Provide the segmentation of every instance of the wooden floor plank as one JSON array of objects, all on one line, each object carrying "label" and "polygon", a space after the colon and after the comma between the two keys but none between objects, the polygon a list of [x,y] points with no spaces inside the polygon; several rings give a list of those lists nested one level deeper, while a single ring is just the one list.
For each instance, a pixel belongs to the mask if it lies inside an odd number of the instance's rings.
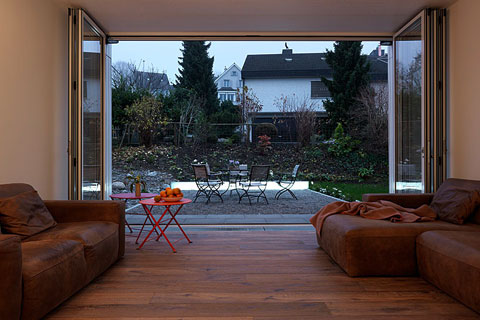
[{"label": "wooden floor plank", "polygon": [[[185,241],[176,243],[177,253],[173,254],[163,240],[150,242],[141,250],[137,250],[133,237],[127,237],[126,256],[86,287],[51,313],[48,319],[189,319],[193,320],[212,319],[252,320],[257,319],[427,319],[476,319],[478,315],[420,278],[414,277],[370,278],[350,278],[317,246],[314,232],[306,231],[198,231],[188,234],[193,241],[191,245]],[[172,233],[173,240],[182,236],[178,233]]]}]

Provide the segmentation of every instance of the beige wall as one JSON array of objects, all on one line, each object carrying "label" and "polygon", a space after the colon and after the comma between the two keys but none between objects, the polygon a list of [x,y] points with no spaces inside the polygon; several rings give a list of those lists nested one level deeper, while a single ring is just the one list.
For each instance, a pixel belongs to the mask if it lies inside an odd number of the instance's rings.
[{"label": "beige wall", "polygon": [[58,199],[67,198],[67,144],[68,102],[67,87],[68,65],[68,25],[67,8],[50,0],[0,0],[0,7],[0,143],[0,183],[23,182],[32,184],[44,199]]},{"label": "beige wall", "polygon": [[480,0],[460,0],[448,9],[449,19],[449,89],[450,121],[450,176],[458,178],[480,179],[480,38],[479,34],[480,30]]}]

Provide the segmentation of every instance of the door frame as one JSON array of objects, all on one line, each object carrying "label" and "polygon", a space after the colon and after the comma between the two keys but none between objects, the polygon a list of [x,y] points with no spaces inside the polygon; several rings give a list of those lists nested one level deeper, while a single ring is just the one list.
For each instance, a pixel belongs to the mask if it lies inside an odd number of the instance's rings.
[{"label": "door frame", "polygon": [[101,67],[100,84],[101,99],[100,104],[101,122],[101,154],[100,167],[101,174],[100,191],[101,199],[105,199],[105,176],[106,136],[105,123],[106,105],[105,101],[106,91],[106,73],[105,69],[106,51],[106,42],[107,38],[105,33],[98,25],[84,10],[75,8],[69,8],[68,12],[69,24],[69,69],[68,78],[69,88],[68,97],[69,101],[68,110],[69,131],[68,136],[68,198],[71,200],[82,200],[83,166],[83,67],[83,25],[86,20],[94,30],[100,36],[101,42],[101,49],[100,61]]},{"label": "door frame", "polygon": [[425,10],[423,10],[405,24],[394,34],[392,43],[393,63],[393,74],[392,109],[392,115],[391,113],[394,134],[390,142],[394,147],[392,148],[394,153],[392,158],[393,162],[390,163],[391,168],[390,169],[393,179],[390,179],[391,183],[393,182],[393,186],[390,187],[390,191],[394,193],[397,191],[397,176],[398,170],[397,157],[399,148],[398,143],[397,117],[399,108],[397,97],[397,84],[398,86],[397,77],[397,47],[396,38],[402,34],[407,29],[420,19],[421,23],[422,51],[421,62],[422,66],[421,95],[422,93],[421,104],[421,125],[422,163],[421,172],[422,170],[422,183],[423,193],[425,190],[425,173],[426,169],[425,142],[425,128],[426,124],[425,117],[425,99],[426,95],[425,80],[426,76],[425,59],[426,45],[425,36]]},{"label": "door frame", "polygon": [[390,187],[390,192],[396,192],[396,187],[398,166],[397,166],[398,142],[397,117],[398,105],[396,97],[397,82],[396,71],[396,38],[404,31],[419,19],[421,19],[422,51],[422,91],[421,107],[422,127],[421,131],[422,137],[422,178],[423,192],[435,192],[441,184],[447,177],[448,158],[447,147],[447,101],[446,96],[447,92],[446,61],[447,46],[446,29],[446,9],[424,9],[401,28],[393,37],[393,65],[394,83],[393,94],[390,101],[393,107],[393,116],[391,120],[394,126],[394,134],[389,141],[395,146],[389,151],[394,153],[390,162],[393,166],[390,170]]}]

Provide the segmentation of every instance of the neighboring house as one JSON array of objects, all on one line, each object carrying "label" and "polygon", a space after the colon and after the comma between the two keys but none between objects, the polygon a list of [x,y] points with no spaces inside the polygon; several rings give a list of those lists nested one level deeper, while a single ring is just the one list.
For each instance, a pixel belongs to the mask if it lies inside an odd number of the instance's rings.
[{"label": "neighboring house", "polygon": [[[322,76],[328,79],[332,79],[332,70],[325,60],[325,53],[302,53],[294,54],[292,49],[284,49],[281,54],[248,55],[242,68],[242,76],[243,82],[258,98],[263,106],[262,111],[256,114],[253,123],[270,122],[275,122],[280,132],[284,134],[286,129],[280,128],[282,123],[287,127],[290,138],[280,136],[278,140],[291,140],[296,133],[292,129],[293,114],[281,113],[276,103],[282,96],[295,96],[302,101],[306,100],[308,104],[315,104],[319,117],[326,117],[323,102],[330,97],[329,91],[321,80]],[[388,58],[384,50],[378,49],[367,56],[370,64],[370,74],[371,83],[374,88],[382,84],[386,85],[388,81]]]},{"label": "neighboring house", "polygon": [[167,74],[163,73],[150,72],[138,71],[133,72],[134,81],[137,87],[138,88],[142,88],[148,90],[153,93],[156,94],[168,95],[170,91],[171,91],[173,87],[170,83]]},{"label": "neighboring house", "polygon": [[241,70],[239,66],[234,62],[230,67],[225,69],[223,73],[218,76],[215,80],[215,85],[216,83],[218,93],[218,97],[221,102],[228,100],[233,102],[234,104],[238,104],[237,99],[237,90],[242,87],[242,79]]},{"label": "neighboring house", "polygon": [[[251,55],[247,56],[242,69],[242,77],[244,84],[255,93],[263,105],[262,113],[278,113],[280,109],[275,105],[275,101],[282,96],[294,95],[301,99],[306,98],[311,103],[316,103],[320,112],[324,111],[323,102],[330,97],[330,93],[321,80],[321,76],[331,80],[332,74],[332,70],[325,60],[325,53],[304,53],[294,54],[292,49],[284,49],[281,54],[273,54]],[[367,57],[370,64],[370,78],[374,87],[381,83],[388,83],[388,58],[383,50],[375,50]]]}]

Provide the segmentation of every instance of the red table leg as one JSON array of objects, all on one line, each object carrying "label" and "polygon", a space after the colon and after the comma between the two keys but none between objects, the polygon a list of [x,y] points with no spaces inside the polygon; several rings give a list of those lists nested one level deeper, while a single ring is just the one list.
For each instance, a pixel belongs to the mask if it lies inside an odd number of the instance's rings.
[{"label": "red table leg", "polygon": [[[125,223],[128,228],[131,234],[132,232],[133,234],[133,231],[126,218],[126,211],[125,214]],[[123,200],[125,201],[125,208],[127,204],[127,199]]]},{"label": "red table leg", "polygon": [[[178,222],[175,217],[179,212],[183,206],[183,204],[179,206],[180,207],[176,210],[175,214],[172,214],[170,210],[170,206],[167,206],[168,213],[170,214],[171,218],[163,230],[164,233],[167,228],[168,228],[172,221],[175,221],[176,224],[179,228],[189,243],[193,243],[192,242],[188,237],[181,226]],[[158,241],[162,235],[161,233],[157,238],[156,241]]]},{"label": "red table leg", "polygon": [[[141,229],[138,235],[137,234],[136,242],[134,243],[138,244],[138,241],[141,235],[146,224],[147,220],[149,220],[153,228],[155,226],[154,222],[153,222],[148,214],[146,214],[146,217],[143,224]],[[159,235],[158,231],[155,229],[156,234]],[[151,205],[150,210],[152,210],[153,206],[152,207]]]},{"label": "red table leg", "polygon": [[157,228],[157,226],[160,231],[161,235],[163,235],[166,241],[167,241],[171,248],[174,253],[176,253],[175,249],[171,243],[168,238],[164,233],[162,229],[159,224],[162,220],[163,218],[169,210],[169,206],[167,206],[160,218],[156,221],[154,217],[151,212],[151,211],[146,205],[142,205],[147,215],[149,215],[151,219],[156,223],[138,248],[140,250],[156,228]]}]

